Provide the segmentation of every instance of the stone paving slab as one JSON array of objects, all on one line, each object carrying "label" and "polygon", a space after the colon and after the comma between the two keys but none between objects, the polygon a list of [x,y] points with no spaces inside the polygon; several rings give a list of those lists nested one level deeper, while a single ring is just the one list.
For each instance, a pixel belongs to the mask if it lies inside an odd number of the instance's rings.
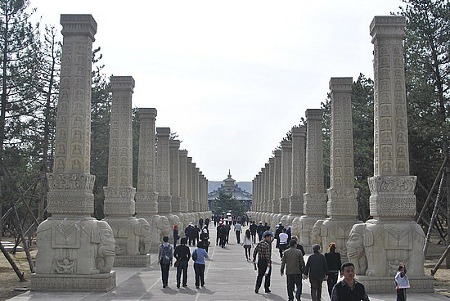
[{"label": "stone paving slab", "polygon": [[[259,294],[255,294],[254,289],[256,274],[252,263],[246,261],[243,247],[237,243],[233,232],[230,237],[230,244],[223,248],[215,245],[215,229],[210,228],[210,233],[212,245],[209,250],[211,260],[206,262],[205,277],[205,287],[201,289],[195,289],[194,280],[193,262],[189,262],[188,273],[188,288],[176,288],[176,269],[171,267],[169,277],[169,284],[168,288],[162,288],[160,268],[155,264],[146,268],[130,268],[120,267],[114,268],[117,276],[117,288],[107,293],[61,293],[27,292],[11,299],[15,301],[41,300],[88,301],[142,300],[181,301],[214,301],[247,300],[264,301],[271,300],[276,301],[287,300],[286,285],[286,279],[280,275],[280,259],[278,251],[275,247],[272,256],[274,262],[273,267],[271,286],[272,293],[266,295],[262,286]],[[427,301],[450,300],[450,299],[438,294],[411,294],[407,295],[409,301]],[[394,288],[392,294],[376,295],[369,295],[371,301],[395,300],[396,296]],[[311,300],[309,280],[303,280],[302,300]],[[322,300],[329,301],[326,283],[323,285]]]}]

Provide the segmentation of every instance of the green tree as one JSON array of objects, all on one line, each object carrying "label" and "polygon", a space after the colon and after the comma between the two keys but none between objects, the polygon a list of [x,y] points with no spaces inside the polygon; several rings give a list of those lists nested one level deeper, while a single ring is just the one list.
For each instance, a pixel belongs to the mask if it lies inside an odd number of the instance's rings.
[{"label": "green tree", "polygon": [[225,192],[220,192],[218,197],[214,200],[212,206],[212,210],[213,214],[219,214],[219,215],[228,213],[229,211],[232,215],[239,216],[243,216],[246,212],[246,206],[242,202],[238,200],[230,194],[224,193]]},{"label": "green tree", "polygon": [[[409,117],[410,173],[418,176],[418,187],[416,194],[418,201],[418,210],[422,207],[444,158],[449,158],[450,114],[449,90],[450,84],[450,0],[403,0],[405,7],[401,9],[400,14],[406,17],[407,23],[406,29],[405,50],[407,98]],[[447,211],[446,216],[448,225],[450,218],[450,160],[447,160],[445,189],[447,198]],[[450,268],[450,253],[447,259],[447,268]],[[448,235],[450,235],[450,227],[447,227]]]}]

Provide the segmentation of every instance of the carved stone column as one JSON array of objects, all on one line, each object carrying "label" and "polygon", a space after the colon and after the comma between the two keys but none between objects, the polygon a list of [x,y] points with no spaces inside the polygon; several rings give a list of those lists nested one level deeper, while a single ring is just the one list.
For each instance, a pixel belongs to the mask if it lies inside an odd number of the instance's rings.
[{"label": "carved stone column", "polygon": [[182,215],[181,220],[182,218],[183,228],[187,225],[186,215],[188,211],[187,182],[187,159],[188,151],[186,150],[179,150],[180,175],[180,195],[181,199],[180,204],[180,211]]},{"label": "carved stone column", "polygon": [[183,226],[181,215],[181,206],[180,183],[180,167],[179,154],[180,140],[170,140],[169,146],[170,178],[170,194],[172,197],[171,203],[172,205],[172,214],[177,217],[180,223],[178,225],[181,229]]},{"label": "carved stone column", "polygon": [[306,126],[301,126],[299,127],[292,127],[292,179],[290,202],[291,213],[299,216],[303,215],[303,195],[305,192],[305,177],[306,155]]},{"label": "carved stone column", "polygon": [[156,164],[156,179],[158,195],[158,214],[167,218],[168,222],[163,224],[163,231],[162,235],[172,236],[173,231],[172,230],[174,224],[180,224],[180,221],[178,217],[172,214],[172,198],[170,188],[170,127],[157,127],[156,130],[157,141]]},{"label": "carved stone column", "polygon": [[292,181],[290,201],[291,214],[294,216],[291,223],[292,227],[292,235],[299,236],[299,233],[294,230],[299,229],[298,225],[301,217],[304,213],[303,208],[304,201],[303,196],[306,190],[305,170],[306,168],[306,126],[295,126],[291,128],[292,136]]},{"label": "carved stone column", "polygon": [[135,84],[133,77],[129,76],[111,76],[110,81],[112,92],[112,99],[110,129],[109,160],[108,165],[108,186],[104,187],[105,199],[104,201],[105,221],[109,223],[113,231],[116,242],[116,257],[114,262],[114,266],[147,266],[150,262],[150,256],[148,253],[150,249],[151,231],[149,223],[143,218],[139,219],[133,216],[135,213],[135,203],[134,198],[136,191],[132,184],[132,95]]},{"label": "carved stone column", "polygon": [[[409,175],[409,167],[407,114],[403,51],[403,44],[405,21],[404,16],[375,16],[371,24],[370,29],[374,51],[374,177],[369,178],[370,198],[370,212],[374,219],[353,227],[347,245],[349,259],[362,258],[367,261],[357,265],[358,273],[368,277],[359,277],[369,292],[385,293],[390,290],[389,286],[400,262],[404,262],[407,269],[412,291],[420,292],[433,291],[432,278],[424,276],[424,255],[422,249],[425,238],[423,230],[413,219],[416,212],[416,199],[414,193],[416,177]],[[363,243],[357,245],[358,240]]]},{"label": "carved stone column", "polygon": [[195,163],[192,162],[192,157],[187,157],[187,196],[188,208],[188,212],[186,224],[191,223],[189,222],[194,222],[193,217],[193,168],[195,167]]},{"label": "carved stone column", "polygon": [[90,216],[94,210],[94,200],[93,189],[95,177],[90,172],[91,118],[91,97],[92,45],[97,29],[97,24],[91,15],[61,15],[63,41],[61,61],[61,82],[57,110],[54,171],[47,175],[49,183],[48,202],[48,212],[53,215],[39,225],[37,231],[37,243],[39,250],[36,257],[36,273],[32,274],[31,289],[37,291],[108,291],[116,286],[116,275],[112,270],[115,254],[115,242],[111,228],[106,221],[98,221]]},{"label": "carved stone column", "polygon": [[283,215],[280,221],[284,226],[288,226],[291,222],[290,207],[290,200],[292,180],[292,141],[282,141],[281,144],[281,188],[280,209],[280,213]]},{"label": "carved stone column", "polygon": [[155,145],[156,137],[155,122],[157,114],[157,110],[153,108],[139,108],[139,120],[140,124],[139,141],[138,168],[137,188],[136,195],[136,215],[146,219],[150,225],[151,229],[150,252],[157,252],[163,233],[163,225],[167,223],[166,218],[162,217],[158,215],[158,194],[156,191],[156,179],[155,175],[156,169],[156,149]]},{"label": "carved stone column", "polygon": [[301,229],[295,229],[295,233],[300,233],[299,237],[301,244],[309,250],[311,246],[310,235],[314,225],[317,221],[325,219],[326,215],[326,195],[324,185],[323,156],[323,146],[322,129],[323,109],[306,109],[307,127],[306,165],[306,191],[304,195],[304,215],[300,218],[300,222],[295,225]]},{"label": "carved stone column", "polygon": [[274,151],[273,164],[274,168],[273,175],[274,173],[273,188],[273,212],[278,214],[280,213],[280,209],[281,187],[281,163],[282,159],[281,158],[281,150],[278,149]]},{"label": "carved stone column", "polygon": [[316,236],[325,250],[331,241],[336,243],[337,252],[341,253],[341,257],[343,261],[347,261],[346,254],[347,252],[346,243],[349,237],[349,233],[353,225],[361,222],[357,220],[358,212],[358,206],[357,197],[358,189],[354,187],[353,131],[351,97],[353,80],[350,76],[349,78],[331,78],[329,86],[331,91],[331,135],[330,158],[330,174],[331,186],[328,191],[327,213],[329,217],[323,223],[319,232],[312,236]]}]

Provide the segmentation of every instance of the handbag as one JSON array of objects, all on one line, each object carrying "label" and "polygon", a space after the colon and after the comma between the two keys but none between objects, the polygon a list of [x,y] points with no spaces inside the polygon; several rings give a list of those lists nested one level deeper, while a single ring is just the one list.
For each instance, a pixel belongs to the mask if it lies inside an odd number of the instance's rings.
[{"label": "handbag", "polygon": [[178,267],[179,263],[179,262],[178,258],[174,263],[174,267]]}]

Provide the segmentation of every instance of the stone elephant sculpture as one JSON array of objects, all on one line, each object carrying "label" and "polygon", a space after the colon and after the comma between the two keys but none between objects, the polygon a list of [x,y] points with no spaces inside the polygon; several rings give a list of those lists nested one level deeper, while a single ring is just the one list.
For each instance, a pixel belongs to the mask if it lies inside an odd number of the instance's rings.
[{"label": "stone elephant sculpture", "polygon": [[39,225],[37,232],[37,240],[38,252],[36,256],[36,272],[44,274],[71,274],[86,275],[104,273],[109,273],[114,263],[115,253],[115,242],[112,230],[108,223],[91,218],[54,218],[50,217]]},{"label": "stone elephant sculpture", "polygon": [[404,262],[408,270],[408,274],[416,276],[424,276],[424,256],[422,249],[424,242],[425,236],[421,227],[415,221],[396,221],[382,222],[375,220],[370,220],[363,224],[357,224],[352,227],[347,245],[347,254],[349,258],[357,266],[357,272],[364,275],[376,277],[394,276],[400,262]]},{"label": "stone elephant sculpture", "polygon": [[149,223],[143,218],[139,218],[134,226],[134,234],[139,237],[139,254],[142,255],[148,254],[150,251],[152,239],[152,230]]}]

